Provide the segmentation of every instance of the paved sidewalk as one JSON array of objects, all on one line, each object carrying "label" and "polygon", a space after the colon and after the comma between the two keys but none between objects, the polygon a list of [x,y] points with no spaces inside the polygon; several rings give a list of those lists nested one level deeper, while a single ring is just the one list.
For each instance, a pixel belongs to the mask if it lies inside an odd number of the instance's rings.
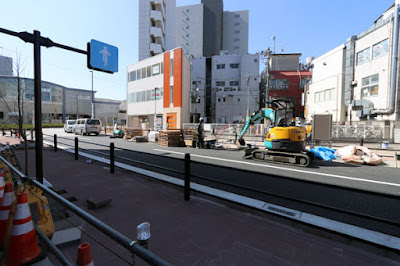
[{"label": "paved sidewalk", "polygon": [[[150,250],[173,265],[400,265],[400,256],[391,251],[352,239],[278,217],[261,213],[251,209],[211,198],[200,194],[194,194],[189,202],[183,201],[183,192],[181,188],[155,181],[150,178],[117,169],[115,174],[110,174],[107,166],[97,162],[87,163],[85,157],[75,161],[73,155],[60,151],[56,153],[49,150],[44,150],[44,177],[59,188],[67,190],[69,195],[79,199],[74,203],[130,238],[135,239],[137,225],[145,221],[151,222],[151,231]],[[82,240],[90,242],[95,265],[125,265],[127,264],[84,235]],[[86,224],[83,229],[108,248],[116,251],[129,261],[129,254],[108,238],[99,233],[96,229]],[[87,210],[86,201],[89,197],[112,198],[112,205],[96,210]],[[72,261],[76,261],[77,245],[61,249]],[[34,173],[34,150],[30,150],[30,173]],[[22,151],[18,151],[19,157],[22,163]],[[138,258],[137,265],[145,265]]]}]

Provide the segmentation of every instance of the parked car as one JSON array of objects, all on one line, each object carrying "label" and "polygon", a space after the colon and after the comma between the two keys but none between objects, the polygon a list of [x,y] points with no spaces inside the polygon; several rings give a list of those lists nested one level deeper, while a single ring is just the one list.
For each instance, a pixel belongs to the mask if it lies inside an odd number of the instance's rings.
[{"label": "parked car", "polygon": [[92,133],[96,134],[94,135],[99,135],[101,131],[102,127],[101,121],[98,119],[94,119],[86,118],[84,119],[77,119],[74,128],[74,132],[75,134],[88,135]]},{"label": "parked car", "polygon": [[76,120],[66,120],[65,124],[64,125],[64,131],[68,133],[72,133],[74,128],[74,126],[76,122]]}]

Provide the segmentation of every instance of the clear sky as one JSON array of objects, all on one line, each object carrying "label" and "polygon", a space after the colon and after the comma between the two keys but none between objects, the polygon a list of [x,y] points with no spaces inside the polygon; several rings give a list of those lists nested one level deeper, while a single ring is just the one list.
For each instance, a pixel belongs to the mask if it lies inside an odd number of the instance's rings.
[{"label": "clear sky", "polygon": [[[86,50],[86,43],[94,39],[117,46],[119,50],[119,72],[112,75],[94,71],[94,88],[97,92],[96,97],[122,100],[126,98],[126,66],[138,61],[138,0],[117,0],[113,1],[97,0],[72,0],[66,1],[44,0],[3,0],[1,4],[0,27],[14,31],[28,31],[39,30],[42,36],[50,38],[55,42],[81,49]],[[317,57],[345,42],[348,37],[358,34],[369,28],[374,21],[393,4],[395,0],[336,0],[332,1],[318,0],[224,0],[224,10],[232,11],[248,9],[250,14],[249,31],[249,53],[256,53],[269,47],[274,48],[271,36],[276,35],[276,53],[283,49],[285,53],[302,53],[301,61],[310,56]],[[91,89],[91,74],[86,66],[86,59],[84,55],[54,48],[42,48],[42,80],[53,82],[68,87],[84,89]],[[24,77],[33,77],[33,45],[11,36],[0,34],[0,55],[15,57],[17,52],[25,64]],[[197,4],[202,0],[177,0],[177,6]]]}]

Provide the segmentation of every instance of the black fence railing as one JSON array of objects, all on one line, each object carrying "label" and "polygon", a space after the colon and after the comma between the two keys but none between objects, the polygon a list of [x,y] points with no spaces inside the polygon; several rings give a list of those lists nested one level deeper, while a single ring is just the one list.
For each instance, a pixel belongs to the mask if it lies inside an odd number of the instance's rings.
[{"label": "black fence railing", "polygon": [[[119,232],[96,218],[62,197],[33,178],[29,178],[22,173],[3,157],[0,155],[0,159],[19,177],[21,182],[28,183],[41,189],[45,193],[57,201],[87,222],[112,239],[131,253],[134,258],[134,254],[151,265],[170,265],[170,264],[157,256],[150,251],[140,245],[136,241],[129,238]],[[73,265],[49,239],[44,235],[39,233],[39,237],[41,238],[45,237],[44,243],[49,246],[49,250],[53,251],[55,255],[63,265]]]},{"label": "black fence railing", "polygon": [[[120,150],[133,153],[148,154],[144,152],[123,148],[115,147],[114,142],[110,146],[86,141],[79,141],[79,143],[83,143],[97,146],[111,148],[109,153],[90,150],[92,152],[101,154],[110,157],[110,166],[114,168],[115,158],[119,159],[123,161],[136,163],[145,166],[178,174],[184,181],[184,201],[190,200],[190,181],[194,178],[200,181],[206,181],[216,185],[220,185],[238,189],[252,193],[267,195],[280,199],[307,205],[329,211],[339,212],[348,215],[394,226],[400,226],[400,221],[377,216],[358,211],[347,209],[343,207],[333,206],[319,201],[302,198],[298,196],[288,195],[263,189],[241,184],[237,184],[224,180],[223,181],[201,175],[195,174],[191,172],[191,163],[205,167],[210,166],[210,164],[198,161],[194,162],[190,160],[190,154],[185,154],[184,158],[180,159],[174,158],[168,158],[178,160],[183,166],[183,170],[179,170],[155,164],[120,156],[115,156],[114,150]],[[319,188],[344,191],[346,193],[369,196],[377,198],[383,197],[394,202],[399,202],[400,196],[386,194],[354,188],[322,183],[314,181],[294,179],[289,177],[268,174],[268,177],[290,182],[297,185],[313,186]],[[247,175],[260,174],[259,172],[245,169],[235,168],[235,171]],[[232,170],[232,168],[227,166],[219,165],[217,167],[221,169]],[[151,154],[160,158],[165,156],[162,155]],[[75,146],[78,142],[77,138],[75,139]],[[62,138],[70,141],[72,140],[68,138]],[[77,148],[74,153],[77,154],[78,150]],[[80,147],[79,149],[84,149]]]}]

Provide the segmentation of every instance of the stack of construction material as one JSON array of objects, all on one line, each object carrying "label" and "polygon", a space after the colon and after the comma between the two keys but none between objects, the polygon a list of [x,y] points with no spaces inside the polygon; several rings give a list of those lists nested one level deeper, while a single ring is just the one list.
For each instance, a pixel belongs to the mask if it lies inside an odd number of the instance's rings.
[{"label": "stack of construction material", "polygon": [[181,146],[181,130],[162,130],[164,131],[159,131],[159,133],[158,144],[162,146],[169,147],[176,147]]},{"label": "stack of construction material", "polygon": [[135,136],[128,140],[129,142],[133,142],[137,143],[146,142],[148,141],[146,136]]},{"label": "stack of construction material", "polygon": [[194,147],[196,146],[197,138],[197,130],[195,129],[184,129],[183,131],[184,141],[186,146],[190,147]]},{"label": "stack of construction material", "polygon": [[126,128],[125,135],[125,139],[130,139],[137,136],[141,136],[143,135],[143,131],[140,127],[139,129],[137,128]]}]

